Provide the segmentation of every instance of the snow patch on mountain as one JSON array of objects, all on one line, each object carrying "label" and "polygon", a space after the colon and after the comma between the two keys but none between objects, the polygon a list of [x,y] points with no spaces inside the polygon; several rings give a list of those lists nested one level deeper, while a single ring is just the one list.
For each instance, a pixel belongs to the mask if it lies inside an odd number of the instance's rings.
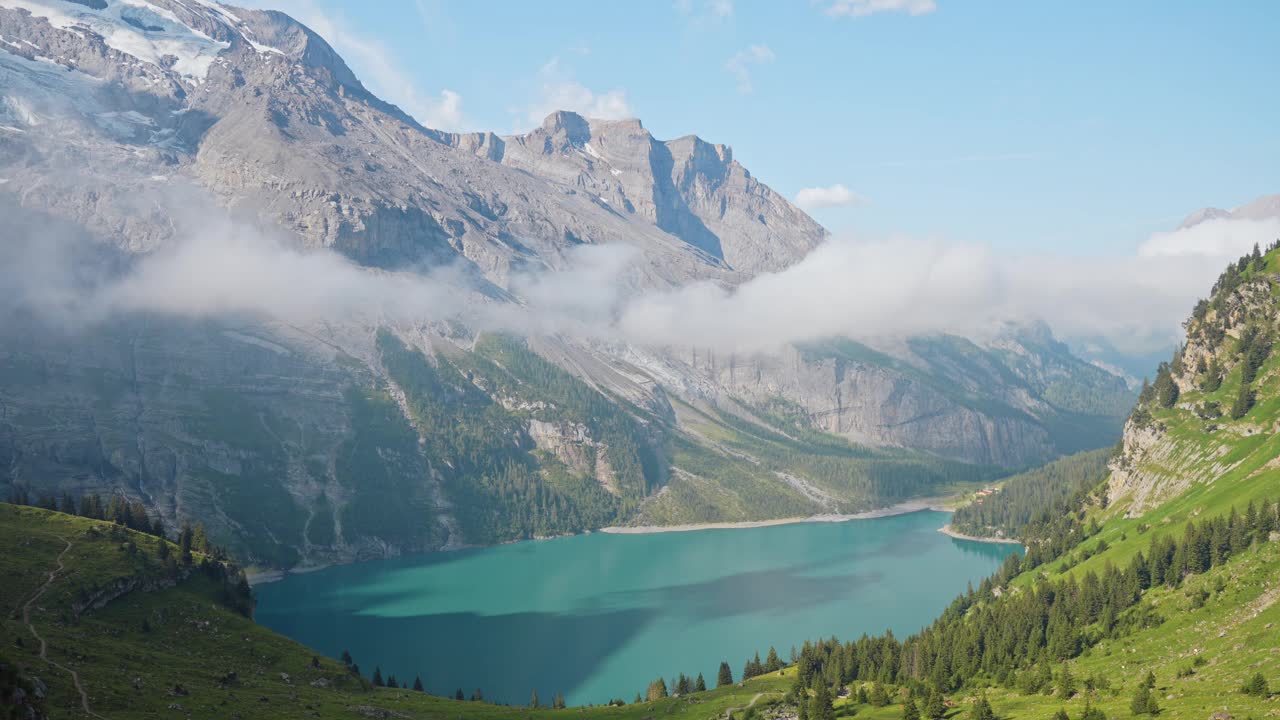
[{"label": "snow patch on mountain", "polygon": [[0,7],[27,10],[32,16],[44,18],[54,27],[82,34],[88,31],[100,36],[107,46],[144,62],[176,73],[181,77],[198,84],[204,80],[210,67],[220,52],[230,47],[229,43],[219,42],[181,22],[172,12],[142,0],[117,0],[100,9],[54,0],[0,0]]}]

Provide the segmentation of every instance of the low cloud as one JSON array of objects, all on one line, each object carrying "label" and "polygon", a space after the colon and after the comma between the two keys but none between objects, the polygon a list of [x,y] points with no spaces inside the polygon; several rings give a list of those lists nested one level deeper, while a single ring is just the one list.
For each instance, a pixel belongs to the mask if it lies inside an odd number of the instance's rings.
[{"label": "low cloud", "polygon": [[[298,248],[291,240],[230,219],[215,209],[174,213],[180,239],[147,256],[102,260],[102,246],[49,226],[14,220],[12,240],[0,248],[0,302],[25,314],[38,314],[68,327],[132,313],[159,313],[190,317],[229,315],[261,316],[302,324],[311,322],[408,325],[457,320],[474,329],[537,335],[562,335],[657,346],[696,346],[743,352],[768,351],[789,344],[836,336],[870,340],[942,333],[982,339],[1000,332],[1011,323],[1046,321],[1058,336],[1104,338],[1125,354],[1145,353],[1173,345],[1196,299],[1206,294],[1223,266],[1254,246],[1280,237],[1280,220],[1217,220],[1149,238],[1132,254],[1108,257],[1041,255],[1009,257],[984,244],[897,237],[872,240],[836,236],[790,268],[757,276],[733,288],[705,281],[665,290],[634,290],[635,266],[649,260],[629,245],[578,246],[545,267],[512,276],[509,287],[515,302],[496,299],[465,267],[451,266],[386,271],[360,266],[331,250]],[[178,207],[196,206],[185,198]]]},{"label": "low cloud", "polygon": [[935,0],[834,0],[824,8],[825,14],[834,17],[864,17],[880,13],[891,13],[895,12],[906,13],[912,16],[924,15],[936,11],[937,7]]},{"label": "low cloud", "polygon": [[724,68],[736,77],[739,92],[746,94],[753,91],[752,78],[752,71],[753,67],[774,62],[777,57],[770,48],[764,45],[753,45],[735,54],[727,60]]},{"label": "low cloud", "polygon": [[675,7],[677,13],[684,18],[690,28],[699,28],[723,22],[733,17],[735,9],[733,0],[676,0]]},{"label": "low cloud", "polygon": [[795,195],[795,204],[802,209],[809,210],[843,206],[866,204],[866,198],[850,190],[842,184],[835,184],[827,187],[815,187],[802,189]]},{"label": "low cloud", "polygon": [[1194,256],[1212,258],[1235,258],[1249,251],[1255,244],[1264,247],[1280,237],[1280,218],[1254,219],[1217,218],[1208,220],[1172,231],[1155,233],[1146,241],[1140,245],[1138,253],[1144,257],[1161,257]]},{"label": "low cloud", "polygon": [[601,93],[590,90],[575,79],[571,69],[556,56],[546,63],[539,71],[540,95],[524,111],[524,120],[538,125],[551,113],[561,110],[576,112],[586,117],[608,120],[624,119],[634,115],[627,101],[625,91],[621,89],[614,89]]}]

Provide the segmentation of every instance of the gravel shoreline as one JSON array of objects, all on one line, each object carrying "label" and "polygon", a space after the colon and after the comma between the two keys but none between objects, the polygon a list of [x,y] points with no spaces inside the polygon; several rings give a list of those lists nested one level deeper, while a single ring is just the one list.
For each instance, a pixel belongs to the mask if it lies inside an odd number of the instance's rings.
[{"label": "gravel shoreline", "polygon": [[948,523],[937,531],[953,538],[972,541],[1002,544],[1013,544],[1026,546],[1020,540],[1005,538],[998,538],[974,536],[961,533],[953,530]]},{"label": "gravel shoreline", "polygon": [[629,526],[617,526],[601,528],[595,532],[614,534],[648,534],[674,532],[683,532],[718,529],[742,529],[801,523],[836,522],[887,517],[929,510],[951,512],[943,506],[949,497],[933,497],[931,498],[917,498],[883,508],[852,514],[823,514],[810,516],[753,521],[667,525]]}]

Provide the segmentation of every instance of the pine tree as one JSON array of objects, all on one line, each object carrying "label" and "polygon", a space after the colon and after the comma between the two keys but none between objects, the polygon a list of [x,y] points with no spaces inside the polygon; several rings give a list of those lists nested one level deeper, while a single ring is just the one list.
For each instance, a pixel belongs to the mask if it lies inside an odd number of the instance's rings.
[{"label": "pine tree", "polygon": [[731,668],[727,662],[722,661],[719,668],[717,683],[717,687],[721,687],[733,684],[733,678]]},{"label": "pine tree", "polygon": [[1151,701],[1151,697],[1150,690],[1144,682],[1136,688],[1135,692],[1130,704],[1130,710],[1135,715],[1148,714]]},{"label": "pine tree", "polygon": [[1269,696],[1269,687],[1267,681],[1261,672],[1257,672],[1247,681],[1241,689],[1241,693],[1261,697]]},{"label": "pine tree", "polygon": [[1179,388],[1172,376],[1172,366],[1166,362],[1162,362],[1159,367],[1156,379],[1152,387],[1156,402],[1164,408],[1172,408],[1176,403],[1179,396]]},{"label": "pine tree", "polygon": [[669,696],[667,685],[664,679],[660,677],[649,684],[646,694],[646,700],[651,702],[665,698]]},{"label": "pine tree", "polygon": [[191,544],[193,549],[209,555],[210,545],[203,522],[197,522],[193,529]]},{"label": "pine tree", "polygon": [[1063,663],[1062,670],[1058,679],[1058,696],[1064,699],[1068,699],[1075,694],[1076,688],[1075,680],[1067,663]]},{"label": "pine tree", "polygon": [[990,704],[984,693],[978,697],[974,702],[971,711],[971,720],[996,720]]},{"label": "pine tree", "polygon": [[930,720],[943,720],[946,713],[946,708],[944,700],[941,694],[931,689],[927,697],[924,710],[926,717]]},{"label": "pine tree", "polygon": [[835,715],[834,712],[833,699],[829,688],[825,682],[818,682],[816,687],[814,696],[811,701],[810,712],[810,720],[834,720]]},{"label": "pine tree", "polygon": [[872,684],[872,688],[869,694],[869,703],[874,707],[883,707],[889,704],[889,699],[886,691],[882,685],[878,682]]},{"label": "pine tree", "polygon": [[454,695],[454,699],[458,701],[464,701],[464,694],[462,688],[458,687],[456,690]]},{"label": "pine tree", "polygon": [[532,690],[529,708],[536,709],[540,707],[539,702],[538,694],[536,688]]},{"label": "pine tree", "polygon": [[476,702],[480,702],[484,700],[484,696],[481,688],[478,687],[473,690],[471,697],[471,701]]},{"label": "pine tree", "polygon": [[1059,709],[1054,715],[1053,720],[1070,720],[1068,715],[1065,709]]},{"label": "pine tree", "polygon": [[705,692],[707,688],[704,678],[702,673],[698,673],[695,683],[695,692]]},{"label": "pine tree", "polygon": [[904,720],[920,720],[920,713],[914,701],[911,697],[908,697],[904,703],[903,707],[902,718]]},{"label": "pine tree", "polygon": [[775,648],[771,646],[765,662],[765,672],[774,672],[780,670],[783,666]]},{"label": "pine tree", "polygon": [[563,695],[559,692],[557,692],[554,697],[553,702],[553,709],[564,709],[566,706],[565,701]]},{"label": "pine tree", "polygon": [[373,685],[379,687],[384,686],[384,681],[380,670],[380,666],[376,666],[372,677],[372,681]]},{"label": "pine tree", "polygon": [[415,675],[415,679],[413,683],[412,690],[419,692],[425,692],[424,687],[420,677],[420,675]]},{"label": "pine tree", "polygon": [[1232,419],[1239,419],[1244,417],[1252,408],[1256,401],[1256,395],[1253,389],[1248,385],[1242,384],[1238,394],[1230,409],[1230,415]]}]

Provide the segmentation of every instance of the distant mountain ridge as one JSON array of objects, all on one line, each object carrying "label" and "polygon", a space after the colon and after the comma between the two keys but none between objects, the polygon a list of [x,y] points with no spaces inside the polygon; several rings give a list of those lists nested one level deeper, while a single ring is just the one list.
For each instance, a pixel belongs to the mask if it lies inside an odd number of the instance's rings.
[{"label": "distant mountain ridge", "polygon": [[1280,217],[1280,194],[1274,194],[1260,197],[1245,204],[1229,210],[1212,207],[1203,208],[1192,213],[1183,220],[1179,227],[1183,229],[1190,228],[1210,220],[1225,219],[1248,220],[1260,220]]},{"label": "distant mountain ridge", "polygon": [[[192,318],[125,313],[77,335],[51,326],[27,307],[0,307],[0,484],[45,492],[118,492],[144,502],[171,527],[194,517],[245,560],[271,566],[323,563],[590,529],[607,523],[742,520],[864,509],[957,481],[977,481],[1079,448],[1110,443],[1131,396],[1121,380],[1078,359],[1035,328],[1015,329],[983,345],[959,338],[918,338],[878,350],[843,338],[773,353],[725,356],[700,347],[643,347],[559,333],[506,346],[479,328],[437,317],[418,321],[327,318],[302,326],[270,318],[229,314]],[[336,250],[368,274],[447,266],[473,281],[466,298],[480,305],[520,304],[521,275],[568,268],[581,246],[622,246],[636,255],[616,281],[629,294],[706,282],[724,289],[793,264],[827,238],[826,230],[738,164],[729,148],[691,136],[659,142],[637,120],[599,121],[560,111],[525,135],[449,134],[425,127],[371,94],[323,39],[284,14],[185,0],[0,0],[0,205],[14,230],[1,250],[16,268],[53,244],[87,281],[131,268],[213,214],[228,213],[302,247]],[[475,463],[479,449],[510,464]]]},{"label": "distant mountain ridge", "polygon": [[524,135],[498,137],[488,133],[445,136],[447,142],[487,158],[586,192],[622,213],[635,214],[702,251],[727,267],[749,273],[782,269],[817,246],[827,235],[825,230],[787,200],[759,182],[734,159],[729,146],[709,143],[694,135],[659,142],[635,119],[608,121],[586,119],[574,113],[562,111],[551,114],[540,127]]}]

